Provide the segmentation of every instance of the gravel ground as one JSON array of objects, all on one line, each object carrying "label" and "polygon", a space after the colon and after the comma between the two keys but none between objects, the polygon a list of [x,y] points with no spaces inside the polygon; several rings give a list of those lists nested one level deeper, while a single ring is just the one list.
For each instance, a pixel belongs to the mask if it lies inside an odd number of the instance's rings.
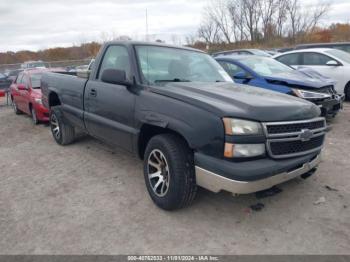
[{"label": "gravel ground", "polygon": [[[166,212],[159,209],[151,202],[144,184],[141,161],[125,152],[117,149],[112,149],[91,138],[82,138],[73,145],[65,147],[58,146],[53,140],[47,126],[43,125],[33,126],[29,117],[22,115],[16,116],[10,107],[0,105],[0,254],[9,254],[200,254],[350,254],[350,106],[349,102],[333,122],[333,130],[329,133],[326,143],[323,160],[316,175],[306,180],[297,179],[280,186],[283,192],[272,197],[259,199],[252,195],[233,197],[227,193],[215,194],[201,189],[192,207],[174,212]],[[260,212],[253,211],[248,207],[260,202],[266,206]],[[315,204],[319,200],[323,203]]]}]

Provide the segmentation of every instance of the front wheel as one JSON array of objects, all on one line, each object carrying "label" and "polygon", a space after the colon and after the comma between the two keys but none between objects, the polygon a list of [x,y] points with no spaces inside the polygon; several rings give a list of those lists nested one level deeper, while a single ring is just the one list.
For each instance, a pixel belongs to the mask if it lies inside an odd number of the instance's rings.
[{"label": "front wheel", "polygon": [[151,198],[156,205],[165,210],[173,210],[181,208],[191,204],[195,197],[197,189],[195,178],[195,174],[193,157],[193,153],[184,140],[177,136],[172,134],[162,134],[154,137],[150,140],[145,151],[144,160],[144,176],[146,185]]},{"label": "front wheel", "polygon": [[66,145],[71,144],[74,140],[75,136],[75,132],[74,127],[64,122],[63,116],[62,115],[60,111],[60,106],[55,106],[57,107],[52,107],[50,111],[50,128],[53,136],[56,142],[61,145]]},{"label": "front wheel", "polygon": [[13,98],[11,99],[12,107],[13,109],[16,115],[22,114],[20,113],[22,112],[18,109],[17,104],[14,100]]},{"label": "front wheel", "polygon": [[345,97],[347,101],[350,101],[350,83],[348,83],[345,88]]}]

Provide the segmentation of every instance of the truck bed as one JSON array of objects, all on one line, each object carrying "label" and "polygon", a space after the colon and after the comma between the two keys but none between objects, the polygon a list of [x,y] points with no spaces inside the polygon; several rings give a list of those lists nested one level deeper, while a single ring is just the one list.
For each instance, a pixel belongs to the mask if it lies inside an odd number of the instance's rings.
[{"label": "truck bed", "polygon": [[48,108],[50,107],[50,93],[54,92],[59,95],[59,99],[61,104],[64,108],[64,112],[66,112],[66,118],[70,120],[73,123],[82,128],[84,128],[84,90],[88,79],[76,75],[76,73],[56,72],[49,72],[42,75],[41,86],[43,102],[44,106]]}]

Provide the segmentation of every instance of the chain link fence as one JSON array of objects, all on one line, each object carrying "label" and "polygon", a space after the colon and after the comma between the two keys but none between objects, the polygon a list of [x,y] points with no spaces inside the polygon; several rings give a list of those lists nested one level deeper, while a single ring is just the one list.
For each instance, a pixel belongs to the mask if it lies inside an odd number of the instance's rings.
[{"label": "chain link fence", "polygon": [[[47,68],[64,68],[70,70],[68,69],[74,68],[78,66],[87,65],[90,63],[91,59],[81,59],[79,60],[67,60],[57,61],[43,62]],[[0,73],[5,73],[13,70],[20,69],[21,69],[21,67],[22,63],[18,63],[16,64],[0,64]]]}]

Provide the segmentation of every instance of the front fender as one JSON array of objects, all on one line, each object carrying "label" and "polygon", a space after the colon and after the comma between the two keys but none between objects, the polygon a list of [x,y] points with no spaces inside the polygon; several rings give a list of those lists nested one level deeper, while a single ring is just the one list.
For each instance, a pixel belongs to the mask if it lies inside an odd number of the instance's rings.
[{"label": "front fender", "polygon": [[138,128],[140,128],[143,124],[147,124],[169,129],[179,134],[186,139],[187,142],[192,149],[198,151],[211,155],[215,155],[222,154],[224,145],[224,129],[222,121],[220,118],[212,113],[185,102],[157,94],[146,92],[143,93],[145,94],[137,98],[135,116]]}]

